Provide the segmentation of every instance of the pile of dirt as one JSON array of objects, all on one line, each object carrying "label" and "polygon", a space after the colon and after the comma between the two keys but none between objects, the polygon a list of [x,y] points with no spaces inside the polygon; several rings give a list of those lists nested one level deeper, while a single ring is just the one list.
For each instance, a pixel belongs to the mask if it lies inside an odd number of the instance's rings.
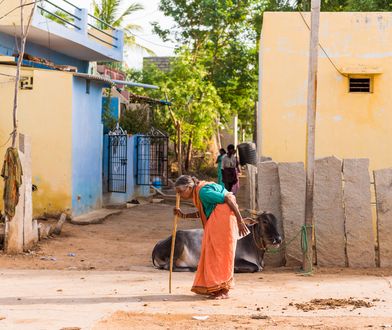
[{"label": "pile of dirt", "polygon": [[313,299],[309,302],[305,303],[296,303],[295,305],[297,308],[306,312],[314,310],[323,310],[341,308],[345,308],[351,306],[355,309],[364,307],[369,308],[373,307],[373,304],[360,299],[355,299],[351,297],[348,299],[335,299],[331,298],[323,299]]}]

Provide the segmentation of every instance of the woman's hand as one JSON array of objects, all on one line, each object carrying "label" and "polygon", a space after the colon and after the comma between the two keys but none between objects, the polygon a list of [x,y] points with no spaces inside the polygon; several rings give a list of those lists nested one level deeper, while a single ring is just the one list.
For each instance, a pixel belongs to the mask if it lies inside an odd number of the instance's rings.
[{"label": "woman's hand", "polygon": [[246,225],[244,221],[242,220],[237,222],[239,233],[239,234],[241,237],[246,236],[249,232],[249,230]]},{"label": "woman's hand", "polygon": [[185,218],[185,214],[182,212],[180,208],[174,208],[173,210],[173,214],[179,216],[181,218]]}]

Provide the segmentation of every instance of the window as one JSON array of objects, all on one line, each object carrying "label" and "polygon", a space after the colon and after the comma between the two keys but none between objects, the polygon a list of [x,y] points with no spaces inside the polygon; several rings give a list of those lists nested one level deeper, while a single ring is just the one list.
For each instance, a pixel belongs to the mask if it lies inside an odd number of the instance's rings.
[{"label": "window", "polygon": [[373,92],[373,87],[372,85],[373,79],[369,77],[360,77],[362,78],[357,77],[353,78],[354,77],[350,77],[349,80],[349,92],[352,93],[369,93]]},{"label": "window", "polygon": [[33,88],[33,77],[31,76],[21,76],[20,78],[19,85],[19,89],[24,90],[32,90]]},{"label": "window", "polygon": [[86,94],[90,94],[90,80],[86,80]]}]

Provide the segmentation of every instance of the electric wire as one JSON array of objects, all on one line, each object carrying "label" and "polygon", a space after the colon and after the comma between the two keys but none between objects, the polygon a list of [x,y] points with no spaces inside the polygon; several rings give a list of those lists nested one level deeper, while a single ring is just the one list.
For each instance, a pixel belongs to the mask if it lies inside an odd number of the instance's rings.
[{"label": "electric wire", "polygon": [[[347,77],[347,75],[342,72],[335,64],[330,57],[327,52],[321,44],[320,41],[318,44],[320,48],[326,56],[329,61],[339,74],[343,75],[343,76]],[[303,13],[300,9],[298,12],[300,15],[302,19],[309,31],[311,30],[311,29],[304,16],[303,17]]]}]

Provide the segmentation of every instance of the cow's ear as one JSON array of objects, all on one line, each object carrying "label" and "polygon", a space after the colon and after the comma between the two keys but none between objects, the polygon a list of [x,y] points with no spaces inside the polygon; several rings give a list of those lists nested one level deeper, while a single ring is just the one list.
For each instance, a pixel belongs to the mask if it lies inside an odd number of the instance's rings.
[{"label": "cow's ear", "polygon": [[250,226],[252,226],[256,224],[257,222],[257,221],[251,218],[247,217],[248,218],[243,218],[243,219],[245,223],[246,224]]}]

